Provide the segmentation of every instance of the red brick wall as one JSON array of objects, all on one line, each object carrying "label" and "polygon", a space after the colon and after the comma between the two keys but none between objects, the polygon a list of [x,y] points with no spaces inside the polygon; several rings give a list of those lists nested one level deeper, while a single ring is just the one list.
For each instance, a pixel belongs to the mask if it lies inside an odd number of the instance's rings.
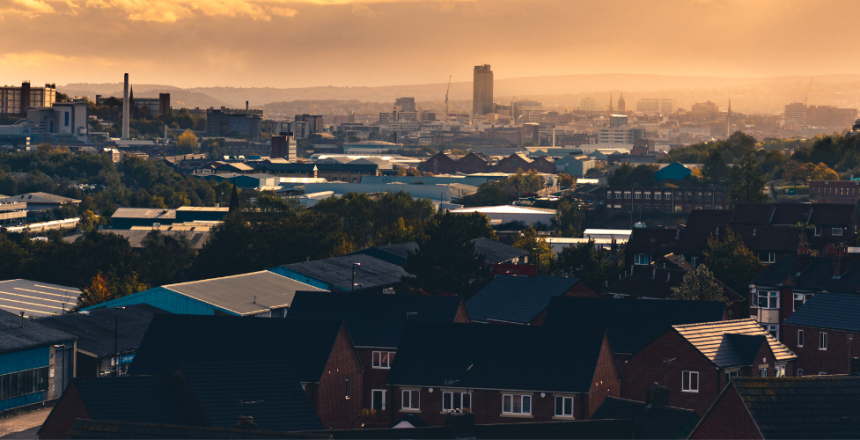
[{"label": "red brick wall", "polygon": [[459,323],[469,323],[471,322],[464,302],[461,301],[454,319],[454,322]]},{"label": "red brick wall", "polygon": [[457,163],[451,159],[446,155],[442,153],[438,153],[424,162],[423,166],[425,171],[440,174],[448,174],[455,173],[457,168]]},{"label": "red brick wall", "polygon": [[[805,376],[818,375],[821,370],[829,374],[850,374],[849,343],[848,339],[849,333],[832,330],[827,330],[809,327],[789,325],[784,325],[783,330],[783,343],[798,355],[795,367],[803,370]],[[850,357],[857,357],[860,353],[860,337],[855,337],[850,350]],[[819,350],[819,332],[826,332],[828,336],[828,343],[827,350]],[[804,330],[804,344],[802,348],[797,345],[798,341],[797,334],[800,329]]]},{"label": "red brick wall", "polygon": [[456,168],[458,172],[469,174],[472,173],[484,173],[488,171],[488,166],[487,162],[471,153],[457,161]]},{"label": "red brick wall", "polygon": [[596,298],[599,297],[592,289],[587,286],[584,282],[581,281],[577,283],[561,296],[568,297],[592,297]]},{"label": "red brick wall", "polygon": [[[361,423],[363,396],[363,373],[362,366],[344,327],[341,327],[319,385],[314,387],[316,410],[325,428],[346,429],[359,427]],[[345,398],[345,385],[346,379],[350,379],[350,399]]]},{"label": "red brick wall", "polygon": [[76,419],[91,419],[77,389],[73,382],[67,389],[56,405],[53,409],[44,423],[39,434],[39,439],[64,439],[66,433],[74,423]]},{"label": "red brick wall", "polygon": [[585,409],[586,418],[590,418],[593,413],[603,402],[607,396],[612,396],[619,397],[621,394],[621,380],[609,342],[608,337],[605,335],[592,384],[587,401],[587,406]]},{"label": "red brick wall", "polygon": [[370,348],[361,348],[357,350],[363,366],[364,365],[362,398],[363,402],[362,408],[371,409],[372,405],[372,389],[383,389],[387,390],[386,381],[389,369],[373,368],[372,359],[372,353],[375,351],[385,351],[396,352],[396,350],[386,350]]},{"label": "red brick wall", "polygon": [[694,439],[763,439],[757,427],[742,401],[740,396],[734,387],[729,387],[700,422],[689,438]]},{"label": "red brick wall", "polygon": [[529,325],[534,325],[539,326],[543,325],[543,324],[547,310],[547,309],[542,310],[537,316],[533,318]]}]

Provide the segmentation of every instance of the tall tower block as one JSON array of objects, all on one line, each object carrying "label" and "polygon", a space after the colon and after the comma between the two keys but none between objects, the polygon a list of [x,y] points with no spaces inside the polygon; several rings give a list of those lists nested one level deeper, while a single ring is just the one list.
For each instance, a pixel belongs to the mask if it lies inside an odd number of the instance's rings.
[{"label": "tall tower block", "polygon": [[493,83],[494,79],[492,70],[490,65],[482,65],[474,67],[473,88],[473,116],[482,116],[486,114],[495,113],[493,95]]},{"label": "tall tower block", "polygon": [[122,140],[129,140],[129,114],[130,110],[129,101],[129,76],[127,72],[124,75],[123,104],[123,109],[122,132]]}]

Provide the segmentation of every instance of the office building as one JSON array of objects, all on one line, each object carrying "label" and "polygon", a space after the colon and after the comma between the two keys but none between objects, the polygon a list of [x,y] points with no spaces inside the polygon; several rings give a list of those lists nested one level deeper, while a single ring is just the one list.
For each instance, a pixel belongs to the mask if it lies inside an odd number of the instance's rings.
[{"label": "office building", "polygon": [[637,101],[636,110],[638,112],[648,114],[671,114],[674,110],[674,104],[672,99],[662,98],[643,98]]},{"label": "office building", "polygon": [[625,125],[624,126],[610,127],[605,127],[598,130],[598,144],[625,144],[632,145],[636,139],[645,139],[645,128],[641,127],[632,127]]},{"label": "office building", "polygon": [[289,161],[295,160],[297,157],[297,143],[292,132],[280,132],[279,135],[272,136],[271,143],[271,152],[270,156],[272,159],[281,158],[287,159]]},{"label": "office building", "polygon": [[479,116],[494,113],[493,90],[493,73],[490,65],[482,65],[474,67],[473,88],[473,116]]},{"label": "office building", "polygon": [[302,115],[296,115],[294,119],[295,122],[305,122],[307,125],[306,130],[309,135],[323,132],[324,128],[323,115],[314,115],[304,114]]},{"label": "office building", "polygon": [[6,86],[0,87],[0,116],[26,116],[28,107],[51,107],[56,101],[56,88],[54,84],[47,84],[43,87],[31,87],[30,82],[24,81],[20,87],[16,86]]},{"label": "office building", "polygon": [[612,114],[610,117],[610,127],[619,127],[628,125],[628,116],[621,114]]},{"label": "office building", "polygon": [[[27,112],[28,125],[32,136],[37,139],[44,141],[52,140],[73,143],[78,142],[85,143],[89,142],[88,103],[81,101],[56,103],[49,107],[30,107]],[[46,139],[48,137],[53,139]]]},{"label": "office building", "polygon": [[415,99],[411,97],[404,97],[396,99],[395,104],[395,110],[401,111],[412,112],[418,111],[416,109]]},{"label": "office building", "polygon": [[784,113],[786,125],[806,125],[807,117],[807,106],[802,103],[791,103],[785,105],[785,111]]},{"label": "office building", "polygon": [[692,109],[692,118],[697,121],[702,122],[707,122],[717,120],[719,117],[719,109],[717,105],[710,101],[693,104]]},{"label": "office building", "polygon": [[235,137],[258,138],[261,136],[261,127],[263,110],[229,109],[221,106],[221,109],[215,109],[211,108],[207,110],[207,136],[212,137]]},{"label": "office building", "polygon": [[853,124],[857,117],[857,109],[849,109],[847,108],[841,109],[834,106],[809,106],[807,110],[806,125],[814,126],[837,127],[847,127]]},{"label": "office building", "polygon": [[437,116],[435,111],[433,110],[425,110],[421,111],[421,123],[424,124],[432,123],[432,122],[436,121]]},{"label": "office building", "polygon": [[586,98],[581,98],[580,103],[580,111],[593,112],[597,111],[597,103],[595,99],[591,97],[584,97]]}]

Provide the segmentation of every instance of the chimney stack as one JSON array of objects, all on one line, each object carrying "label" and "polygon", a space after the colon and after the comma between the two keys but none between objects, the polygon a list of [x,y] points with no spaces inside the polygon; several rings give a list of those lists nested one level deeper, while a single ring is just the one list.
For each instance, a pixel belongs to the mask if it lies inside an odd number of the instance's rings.
[{"label": "chimney stack", "polygon": [[129,74],[125,72],[124,77],[123,102],[122,136],[122,140],[129,140],[129,110],[130,112],[129,103]]},{"label": "chimney stack", "polygon": [[247,112],[249,109],[249,101],[246,100],[246,108],[245,108]]}]

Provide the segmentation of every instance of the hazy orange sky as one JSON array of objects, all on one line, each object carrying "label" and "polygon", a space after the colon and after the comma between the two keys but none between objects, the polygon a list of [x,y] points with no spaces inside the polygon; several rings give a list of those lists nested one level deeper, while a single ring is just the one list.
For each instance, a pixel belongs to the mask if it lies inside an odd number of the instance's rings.
[{"label": "hazy orange sky", "polygon": [[638,73],[745,77],[860,73],[856,34],[859,0],[477,0],[473,1],[425,0],[0,0],[0,84],[18,84],[26,78],[36,83],[120,82],[124,71],[131,73],[133,82],[182,86],[289,87],[445,83],[450,73],[456,82],[471,80],[472,65],[490,63],[497,78],[586,73]]}]

